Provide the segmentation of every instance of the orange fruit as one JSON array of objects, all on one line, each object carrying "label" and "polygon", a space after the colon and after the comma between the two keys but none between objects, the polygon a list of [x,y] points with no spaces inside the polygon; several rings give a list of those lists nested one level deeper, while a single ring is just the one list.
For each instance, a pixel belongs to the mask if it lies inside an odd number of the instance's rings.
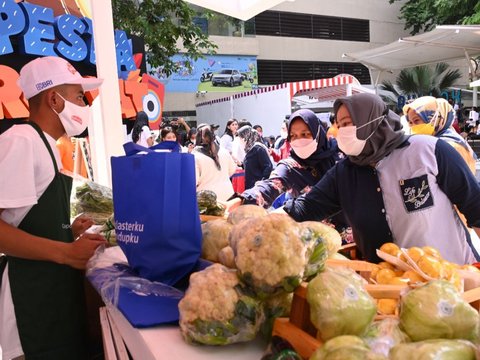
[{"label": "orange fruit", "polygon": [[395,277],[395,273],[392,269],[384,268],[379,270],[376,276],[376,280],[378,284],[388,284],[389,280]]},{"label": "orange fruit", "polygon": [[382,245],[379,250],[396,257],[400,252],[401,252],[399,246],[391,242],[387,242]]},{"label": "orange fruit", "polygon": [[456,271],[456,269],[453,264],[449,262],[444,260],[445,261],[441,261],[444,271],[444,276],[446,279],[450,279]]},{"label": "orange fruit", "polygon": [[377,305],[377,309],[378,313],[385,315],[394,315],[396,311],[398,303],[399,302],[395,299],[379,299]]},{"label": "orange fruit", "polygon": [[417,263],[421,256],[425,255],[425,251],[422,248],[418,247],[412,247],[408,249],[407,248],[407,253],[410,258],[416,263]]},{"label": "orange fruit", "polygon": [[415,284],[420,282],[424,282],[426,281],[421,275],[416,272],[412,270],[408,270],[403,273],[402,278],[407,279],[409,284]]},{"label": "orange fruit", "polygon": [[384,261],[381,262],[377,264],[380,268],[381,269],[389,269],[393,270],[395,269],[394,265],[391,264],[391,263]]},{"label": "orange fruit", "polygon": [[425,254],[430,255],[438,259],[442,259],[442,257],[440,253],[436,248],[429,246],[423,246],[422,248],[425,253]]},{"label": "orange fruit", "polygon": [[391,285],[408,285],[409,281],[409,279],[397,276],[393,277],[394,278],[389,279],[388,284]]},{"label": "orange fruit", "polygon": [[427,275],[431,277],[436,279],[440,279],[444,277],[444,269],[442,264],[441,261],[437,258],[433,256],[429,255],[423,255],[419,260],[417,264],[420,269]]},{"label": "orange fruit", "polygon": [[370,279],[376,280],[376,277],[378,272],[381,268],[377,265],[375,265],[370,273]]}]

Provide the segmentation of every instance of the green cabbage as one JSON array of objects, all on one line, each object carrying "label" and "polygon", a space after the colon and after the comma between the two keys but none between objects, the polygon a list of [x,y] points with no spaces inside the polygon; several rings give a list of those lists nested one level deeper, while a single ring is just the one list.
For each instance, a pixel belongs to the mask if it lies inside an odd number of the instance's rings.
[{"label": "green cabbage", "polygon": [[363,340],[356,336],[348,335],[343,335],[331,339],[318,349],[315,352],[310,358],[310,360],[383,360],[387,360],[387,358],[381,355],[373,354]]},{"label": "green cabbage", "polygon": [[399,327],[399,320],[395,318],[387,318],[379,321],[376,321],[370,325],[363,339],[372,350],[372,352],[388,356],[390,349],[394,346],[400,343],[410,342],[409,338]]},{"label": "green cabbage", "polygon": [[364,287],[365,280],[352,270],[347,268],[332,268],[326,267],[325,271],[317,275],[313,280],[309,282],[307,289],[307,300],[310,306],[311,321],[319,331],[321,338],[325,341],[340,335],[354,335],[361,336],[371,323],[376,313],[376,305],[374,300],[367,292]]},{"label": "green cabbage", "polygon": [[458,339],[475,340],[477,336],[479,317],[478,312],[465,301],[452,283],[444,280],[436,280],[430,282],[423,286],[410,291],[401,299],[400,314],[400,326],[410,337],[414,341],[419,341],[429,339]]},{"label": "green cabbage", "polygon": [[392,348],[389,354],[390,360],[461,360],[475,360],[476,358],[474,345],[468,341],[462,340],[454,340],[434,339],[413,343],[403,344],[399,344]]}]

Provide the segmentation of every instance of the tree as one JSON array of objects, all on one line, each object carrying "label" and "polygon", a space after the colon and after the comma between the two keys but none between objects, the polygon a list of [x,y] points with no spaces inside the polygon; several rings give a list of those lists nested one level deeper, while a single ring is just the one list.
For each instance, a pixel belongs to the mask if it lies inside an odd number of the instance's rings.
[{"label": "tree", "polygon": [[449,70],[449,65],[445,63],[439,63],[434,67],[425,65],[411,68],[402,69],[396,79],[394,84],[390,81],[383,81],[379,89],[390,91],[392,94],[391,96],[383,97],[386,102],[396,104],[399,96],[412,97],[414,98],[429,95],[436,97],[440,97],[443,92],[455,84],[456,80],[461,78],[461,72],[457,69],[453,70]]},{"label": "tree", "polygon": [[[432,29],[437,25],[472,24],[480,24],[480,2],[477,0],[407,0],[400,9],[401,15],[399,18],[405,20],[405,29],[411,29],[410,35],[414,35],[423,31],[428,31]],[[390,4],[401,0],[389,0]]]},{"label": "tree", "polygon": [[[191,61],[196,60],[207,53],[214,53],[217,46],[208,39],[208,35],[204,34],[199,26],[195,25],[194,18],[198,15],[184,0],[112,0],[113,19],[115,28],[122,29],[129,33],[142,37],[145,43],[147,60],[152,67],[162,67],[163,72],[168,75],[179,70],[180,65],[172,61],[171,57],[180,52],[178,41],[182,44],[188,57],[184,66],[191,68]],[[209,13],[204,14],[208,18]]]}]

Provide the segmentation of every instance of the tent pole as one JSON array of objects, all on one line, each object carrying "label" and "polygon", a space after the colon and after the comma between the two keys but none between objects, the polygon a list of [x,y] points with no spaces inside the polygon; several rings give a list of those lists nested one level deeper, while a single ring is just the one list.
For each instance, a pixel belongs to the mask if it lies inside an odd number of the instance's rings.
[{"label": "tent pole", "polygon": [[[468,66],[470,71],[471,77],[471,82],[477,80],[476,72],[471,63],[471,60],[468,52],[465,48],[464,50]],[[479,87],[475,86],[473,87],[472,88],[472,106],[477,107],[477,103],[478,101],[477,96],[478,88]]]}]

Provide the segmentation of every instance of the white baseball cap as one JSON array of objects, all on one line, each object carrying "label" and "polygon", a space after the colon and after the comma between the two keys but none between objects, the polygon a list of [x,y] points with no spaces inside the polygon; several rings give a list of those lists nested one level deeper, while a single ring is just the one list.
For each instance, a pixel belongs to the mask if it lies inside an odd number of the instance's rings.
[{"label": "white baseball cap", "polygon": [[20,76],[16,84],[21,88],[27,100],[33,97],[43,91],[56,86],[66,84],[76,84],[81,85],[84,91],[94,90],[102,84],[103,80],[95,77],[87,78],[82,77],[80,73],[75,69],[73,65],[63,58],[51,56],[40,57],[33,60],[26,64],[20,71]]}]

